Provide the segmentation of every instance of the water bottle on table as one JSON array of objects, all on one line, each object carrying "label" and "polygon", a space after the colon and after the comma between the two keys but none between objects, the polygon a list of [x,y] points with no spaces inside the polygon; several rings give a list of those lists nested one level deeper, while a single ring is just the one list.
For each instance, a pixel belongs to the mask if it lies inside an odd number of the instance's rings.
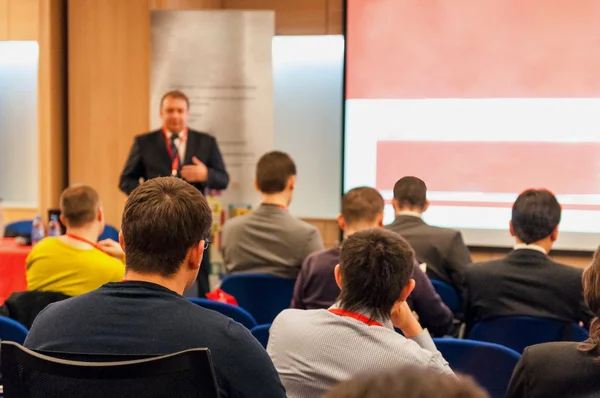
[{"label": "water bottle on table", "polygon": [[48,237],[55,237],[60,236],[62,232],[61,230],[61,226],[58,220],[58,216],[56,214],[52,214],[54,215],[51,215],[50,221],[48,225]]},{"label": "water bottle on table", "polygon": [[43,239],[45,236],[45,228],[43,223],[41,219],[41,216],[37,215],[34,220],[32,224],[32,228],[31,235],[32,246],[33,246]]}]

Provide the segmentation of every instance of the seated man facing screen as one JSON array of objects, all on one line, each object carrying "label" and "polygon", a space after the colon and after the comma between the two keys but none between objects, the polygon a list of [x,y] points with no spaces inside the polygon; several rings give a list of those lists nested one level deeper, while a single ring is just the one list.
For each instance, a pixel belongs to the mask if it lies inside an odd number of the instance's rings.
[{"label": "seated man facing screen", "polygon": [[120,281],[125,273],[124,254],[118,243],[108,239],[98,243],[98,238],[103,231],[105,226],[103,210],[97,193],[93,188],[83,185],[75,185],[64,190],[60,197],[61,221],[66,227],[67,234],[59,237],[47,237],[35,245],[26,260],[26,273],[28,289],[34,291],[59,292],[68,296],[75,296],[94,290],[106,283]]},{"label": "seated man facing screen", "polygon": [[558,227],[561,217],[561,208],[555,196],[547,190],[529,189],[519,195],[512,208],[512,219],[510,223],[510,234],[515,237],[516,244],[511,252],[505,258],[474,265],[465,273],[467,288],[465,317],[468,327],[472,327],[478,321],[501,316],[529,316],[549,318],[576,323],[583,322],[587,325],[593,316],[583,299],[582,270],[555,262],[547,256],[558,236]]},{"label": "seated man facing screen", "polygon": [[464,294],[464,272],[472,262],[470,254],[459,231],[429,225],[422,219],[422,215],[430,205],[427,199],[427,187],[424,181],[416,177],[406,176],[397,181],[393,190],[394,195],[393,204],[396,216],[395,222],[385,227],[398,233],[407,240],[414,250],[418,259],[426,263],[426,272],[430,279],[439,280],[454,286],[460,293]]},{"label": "seated man facing screen", "polygon": [[296,167],[292,159],[286,153],[275,151],[264,154],[260,159],[256,167],[256,186],[262,196],[261,205],[251,213],[228,220],[223,227],[222,236],[222,252],[227,274],[254,273],[269,274],[285,278],[296,278],[303,260],[310,254],[323,248],[322,240],[317,229],[313,226],[292,216],[287,208],[291,202],[296,182]]},{"label": "seated man facing screen", "polygon": [[[340,292],[334,276],[334,270],[340,259],[340,248],[336,247],[331,249],[317,252],[310,255],[304,262],[295,285],[292,308],[305,309],[327,308],[334,304]],[[342,199],[341,213],[338,217],[338,223],[346,237],[363,230],[383,227],[384,200],[377,190],[369,187],[359,187],[348,191]],[[416,263],[412,275],[416,282],[415,288],[407,300],[411,309],[417,313],[421,325],[429,330],[432,335],[437,336],[447,334],[453,324],[453,314],[441,300],[428,278]]]},{"label": "seated man facing screen", "polygon": [[87,354],[162,355],[189,349],[206,347],[210,349],[221,397],[285,397],[285,393],[272,362],[263,348],[243,326],[216,312],[205,309],[189,301],[182,296],[183,291],[195,282],[211,228],[212,218],[211,210],[202,194],[190,184],[174,177],[160,177],[145,182],[136,188],[129,197],[124,210],[120,240],[127,257],[127,269],[124,282],[109,283],[92,292],[50,305],[39,314],[24,344],[29,349]]},{"label": "seated man facing screen", "polygon": [[[349,235],[342,244],[339,264],[335,269],[335,278],[341,289],[339,302],[329,309],[304,310],[288,309],[279,314],[271,327],[267,351],[272,359],[290,398],[303,397],[320,397],[337,383],[363,373],[376,373],[407,365],[429,368],[446,373],[452,373],[451,369],[435,346],[428,332],[422,329],[405,301],[415,287],[415,281],[411,278],[414,268],[414,253],[408,243],[397,234],[381,229],[369,229]],[[400,328],[404,335],[395,332],[394,327]]]}]

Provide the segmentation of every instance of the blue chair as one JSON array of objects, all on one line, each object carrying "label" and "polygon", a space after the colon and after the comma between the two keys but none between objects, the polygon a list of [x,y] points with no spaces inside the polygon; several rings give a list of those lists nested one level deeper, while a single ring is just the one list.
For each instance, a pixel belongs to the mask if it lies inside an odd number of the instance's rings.
[{"label": "blue chair", "polygon": [[221,289],[234,296],[240,306],[249,312],[254,318],[258,324],[267,324],[272,323],[276,316],[285,309],[289,308],[293,294],[295,279],[287,279],[265,274],[240,274],[227,277],[222,281]]},{"label": "blue chair", "polygon": [[0,315],[0,341],[11,341],[15,342],[19,344],[23,344],[26,338],[28,333],[28,329],[24,326],[18,322],[12,319]]},{"label": "blue chair", "polygon": [[248,330],[252,330],[257,324],[252,315],[242,308],[231,305],[226,303],[222,303],[217,301],[200,298],[189,298],[188,300],[204,308],[218,312],[230,318],[246,327]]},{"label": "blue chair", "polygon": [[463,302],[461,297],[454,287],[444,282],[437,280],[431,280],[432,285],[446,306],[455,314],[462,313],[463,311]]},{"label": "blue chair", "polygon": [[511,316],[507,317],[501,317],[480,321],[474,325],[468,335],[469,339],[494,343],[503,345],[521,353],[526,347],[537,344],[556,341],[571,341],[580,342],[588,339],[588,332],[583,328],[578,325],[553,319],[524,316]]},{"label": "blue chair", "polygon": [[9,230],[15,233],[20,234],[31,234],[33,220],[32,219],[30,220],[22,220],[9,223],[5,225],[5,235],[8,230]]},{"label": "blue chair", "polygon": [[104,229],[102,233],[99,237],[98,240],[100,241],[106,239],[111,239],[117,242],[119,241],[119,232],[117,229],[112,226],[107,224]]},{"label": "blue chair", "polygon": [[497,344],[481,342],[469,340],[462,340],[450,338],[433,339],[437,347],[449,364],[453,371],[472,376],[482,387],[486,389],[492,398],[500,398],[504,397],[514,369],[520,358],[520,354],[509,348]]},{"label": "blue chair", "polygon": [[251,330],[252,335],[262,344],[265,349],[266,349],[268,343],[271,324],[262,324],[264,325],[259,325],[255,327]]}]

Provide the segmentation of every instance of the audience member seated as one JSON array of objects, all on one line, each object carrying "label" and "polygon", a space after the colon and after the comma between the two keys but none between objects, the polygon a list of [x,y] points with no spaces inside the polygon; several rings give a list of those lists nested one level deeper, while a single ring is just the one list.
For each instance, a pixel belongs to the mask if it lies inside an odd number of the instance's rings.
[{"label": "audience member seated", "polygon": [[109,239],[98,242],[98,238],[104,229],[104,213],[97,193],[93,188],[83,185],[77,185],[65,189],[60,198],[61,221],[66,227],[66,235],[58,237],[47,237],[35,245],[26,260],[26,273],[28,289],[33,291],[58,292],[68,296],[76,296],[96,289],[106,283],[120,281],[125,273],[124,254],[118,243]]},{"label": "audience member seated", "polygon": [[469,328],[478,321],[501,316],[529,316],[549,318],[576,323],[583,322],[587,325],[593,316],[584,302],[581,282],[582,270],[555,262],[547,256],[558,236],[558,227],[561,217],[561,207],[553,194],[546,190],[530,189],[519,195],[512,208],[512,219],[510,223],[510,234],[515,237],[516,244],[513,249],[505,258],[474,265],[465,273],[467,288],[466,302],[466,321]]},{"label": "audience member seated", "polygon": [[475,381],[469,377],[440,374],[430,370],[411,367],[406,367],[396,371],[368,377],[362,376],[340,383],[322,398],[396,398],[400,397],[407,398],[489,398],[487,392],[477,385]]},{"label": "audience member seated", "polygon": [[595,316],[590,328],[590,337],[585,343],[567,342],[555,342],[536,345],[526,348],[514,371],[507,393],[507,398],[527,397],[531,398],[560,397],[600,397],[600,340],[600,322],[598,316],[600,316],[600,248],[595,252],[592,264],[583,272],[583,287],[585,299]]},{"label": "audience member seated", "polygon": [[227,274],[255,273],[270,274],[285,278],[296,278],[303,260],[310,254],[323,248],[322,240],[318,231],[315,227],[292,216],[287,209],[292,199],[296,181],[296,167],[292,159],[283,152],[273,151],[264,155],[259,159],[256,169],[256,186],[262,195],[262,204],[251,213],[228,220],[223,227],[222,236],[222,252]]},{"label": "audience member seated", "polygon": [[385,227],[398,233],[408,241],[414,250],[419,261],[426,262],[426,272],[430,279],[440,280],[454,286],[462,295],[464,291],[464,272],[472,262],[471,257],[460,232],[452,229],[430,226],[422,220],[422,215],[427,209],[429,205],[427,198],[427,188],[425,182],[416,177],[402,177],[394,186],[394,194],[393,205],[396,216],[395,222]]},{"label": "audience member seated", "polygon": [[[335,303],[340,292],[334,276],[334,270],[340,259],[340,248],[336,247],[331,249],[317,252],[310,255],[304,262],[295,285],[292,308],[305,309],[312,309],[327,308]],[[384,207],[384,201],[382,197],[375,189],[368,187],[359,187],[351,190],[345,194],[342,200],[341,213],[338,217],[338,223],[346,237],[363,230],[382,227]],[[453,314],[440,299],[429,280],[416,263],[412,276],[416,283],[415,288],[407,300],[409,307],[417,313],[420,324],[436,337],[448,333],[453,324]]]},{"label": "audience member seated", "polygon": [[[422,329],[406,302],[415,285],[415,281],[411,277],[414,266],[414,254],[408,243],[397,234],[377,228],[354,233],[344,240],[340,254],[340,263],[335,269],[335,278],[341,289],[339,302],[329,309],[306,310],[288,309],[278,315],[271,327],[267,350],[272,359],[290,398],[303,397],[320,397],[337,383],[366,372],[376,373],[407,365],[431,368],[439,372],[452,373],[451,369],[435,346],[428,332]],[[404,335],[397,333],[393,327],[399,328]]]},{"label": "audience member seated", "polygon": [[221,314],[201,307],[182,297],[183,291],[195,282],[211,228],[212,214],[206,200],[196,188],[184,181],[173,177],[163,177],[146,181],[134,190],[127,200],[123,214],[120,240],[127,257],[127,268],[124,282],[109,283],[92,292],[50,305],[39,314],[24,344],[31,349],[85,354],[162,355],[189,349],[207,347],[211,352],[221,397],[285,397],[285,392],[273,364],[266,352],[246,328]]}]

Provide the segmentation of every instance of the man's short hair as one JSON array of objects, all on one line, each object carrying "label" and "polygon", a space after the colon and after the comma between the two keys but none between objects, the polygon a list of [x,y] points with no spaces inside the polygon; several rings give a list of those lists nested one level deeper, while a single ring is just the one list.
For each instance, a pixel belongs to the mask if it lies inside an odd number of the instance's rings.
[{"label": "man's short hair", "polygon": [[431,369],[411,367],[405,367],[398,371],[368,376],[359,376],[339,384],[323,397],[326,398],[394,398],[398,397],[427,398],[433,397],[440,398],[489,398],[487,392],[477,385],[475,381],[470,377],[442,374]]},{"label": "man's short hair", "polygon": [[551,192],[545,189],[528,189],[519,195],[512,207],[512,226],[516,237],[524,243],[529,244],[539,241],[551,235],[560,222],[561,218],[561,207],[556,198]]},{"label": "man's short hair", "polygon": [[95,190],[89,186],[85,185],[74,185],[65,189],[60,196],[60,206],[61,214],[64,218],[69,226],[74,227],[80,227],[95,220],[100,203],[99,196]]},{"label": "man's short hair", "polygon": [[384,200],[376,189],[369,187],[357,187],[349,191],[343,196],[342,201],[341,212],[345,222],[350,224],[361,221],[368,222],[374,221],[384,210]]},{"label": "man's short hair", "polygon": [[400,207],[416,208],[424,208],[427,200],[427,187],[424,181],[414,176],[407,176],[402,178],[395,183],[393,191],[394,193],[394,197]]},{"label": "man's short hair", "polygon": [[296,165],[288,154],[280,151],[272,151],[263,155],[259,160],[256,167],[256,178],[257,184],[261,192],[267,194],[278,193],[284,191],[290,177],[296,175]]},{"label": "man's short hair", "polygon": [[178,90],[173,90],[166,92],[162,97],[160,102],[160,106],[162,109],[162,106],[166,98],[182,99],[186,101],[187,107],[189,110],[189,98],[182,91]]},{"label": "man's short hair", "polygon": [[143,274],[157,274],[167,278],[176,274],[191,248],[209,237],[212,223],[212,215],[211,210],[205,198],[195,187],[180,179],[172,177],[160,177],[146,181],[135,189],[127,200],[122,219],[122,233],[124,237],[127,268]]},{"label": "man's short hair", "polygon": [[393,232],[378,228],[374,228],[355,233],[346,238],[342,244],[339,263],[342,277],[342,286],[340,296],[341,307],[350,311],[366,311],[371,318],[382,319],[389,319],[392,308],[400,297],[402,289],[408,284],[414,269],[414,253],[410,245],[399,235]]}]

